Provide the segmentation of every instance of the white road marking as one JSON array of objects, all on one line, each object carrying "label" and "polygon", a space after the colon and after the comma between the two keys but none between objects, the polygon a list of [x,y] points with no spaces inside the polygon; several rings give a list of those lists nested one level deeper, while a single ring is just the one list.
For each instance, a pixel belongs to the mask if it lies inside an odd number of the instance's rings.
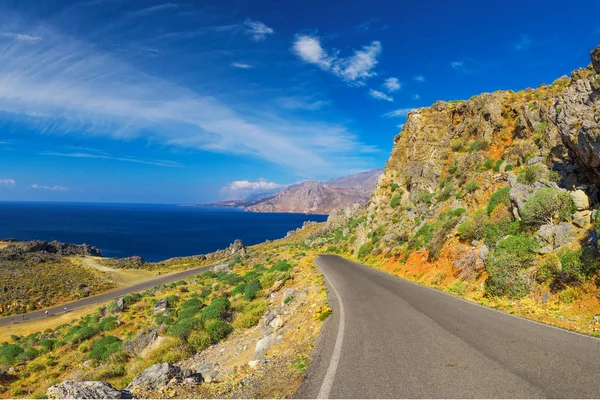
[{"label": "white road marking", "polygon": [[340,360],[345,326],[344,306],[341,298],[337,290],[331,281],[330,281],[325,274],[323,275],[336,296],[338,301],[340,314],[339,317],[339,326],[333,353],[319,392],[317,396],[318,399],[328,399],[330,394],[337,370],[338,364]]}]

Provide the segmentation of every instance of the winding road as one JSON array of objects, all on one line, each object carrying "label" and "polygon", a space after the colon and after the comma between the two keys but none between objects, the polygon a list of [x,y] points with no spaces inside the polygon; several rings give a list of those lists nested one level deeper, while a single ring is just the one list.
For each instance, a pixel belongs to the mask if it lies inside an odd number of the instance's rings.
[{"label": "winding road", "polygon": [[296,394],[296,398],[600,398],[600,340],[527,320],[490,309],[335,256],[319,256],[315,262],[326,277],[333,314],[326,323],[316,344],[304,383]]},{"label": "winding road", "polygon": [[73,310],[87,306],[107,302],[129,294],[142,291],[153,287],[157,285],[169,283],[205,272],[215,266],[213,265],[197,268],[171,274],[158,276],[155,278],[149,279],[130,286],[110,291],[68,303],[63,304],[46,309],[38,310],[24,314],[0,318],[0,326],[4,326],[16,323],[29,322],[46,318],[45,313],[47,309],[49,317],[64,314],[66,306],[68,311]]}]

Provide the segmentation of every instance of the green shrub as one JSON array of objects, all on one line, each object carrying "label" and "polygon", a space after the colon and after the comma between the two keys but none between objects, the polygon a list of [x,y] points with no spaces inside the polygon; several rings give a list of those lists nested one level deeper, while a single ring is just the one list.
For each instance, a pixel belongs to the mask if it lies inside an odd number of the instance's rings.
[{"label": "green shrub", "polygon": [[526,202],[522,212],[522,218],[525,223],[532,225],[552,224],[555,216],[560,220],[566,220],[575,210],[573,202],[569,192],[551,188],[543,188],[536,191]]},{"label": "green shrub", "polygon": [[71,328],[65,337],[65,340],[73,344],[77,344],[82,342],[94,336],[99,333],[98,329],[90,326],[85,325],[80,327],[78,326]]},{"label": "green shrub", "polygon": [[207,331],[201,330],[203,331],[194,332],[190,335],[188,339],[188,343],[196,353],[203,351],[211,345],[212,341],[211,337]]},{"label": "green shrub", "polygon": [[208,289],[204,289],[200,292],[199,297],[201,298],[205,298],[209,296],[212,292],[212,290]]},{"label": "green shrub", "polygon": [[268,306],[268,302],[263,300],[261,301],[256,301],[249,303],[245,304],[242,309],[236,313],[235,318],[232,324],[234,328],[244,330],[252,327],[258,324],[259,321],[266,311]]},{"label": "green shrub", "polygon": [[229,310],[231,304],[229,300],[225,297],[220,297],[212,301],[210,305],[202,310],[201,314],[201,319],[202,323],[212,320],[219,320],[223,319]]},{"label": "green shrub", "polygon": [[467,193],[471,193],[475,191],[479,188],[479,183],[475,181],[470,181],[465,188],[465,190]]},{"label": "green shrub", "polygon": [[246,286],[246,284],[244,283],[240,283],[234,288],[231,294],[233,296],[244,293]]},{"label": "green shrub", "polygon": [[94,341],[89,356],[90,359],[107,360],[110,355],[117,352],[121,350],[123,345],[122,341],[118,338],[114,336],[105,336]]},{"label": "green shrub", "polygon": [[479,150],[484,151],[489,149],[489,143],[484,141],[476,141],[472,143],[469,149],[469,152],[474,153],[472,152],[481,151]]},{"label": "green shrub", "polygon": [[568,304],[572,303],[577,300],[577,293],[575,289],[571,288],[567,288],[565,289],[559,293],[559,300],[563,303]]},{"label": "green shrub", "polygon": [[173,325],[168,328],[166,332],[168,335],[178,337],[184,339],[188,337],[193,330],[199,329],[202,325],[201,320],[194,318],[188,318],[184,319],[180,319]]},{"label": "green shrub", "polygon": [[505,168],[506,173],[507,172],[510,171],[514,169],[514,165],[510,164],[507,164]]},{"label": "green shrub", "polygon": [[396,183],[393,183],[391,186],[391,192],[395,192],[399,187],[400,186]]},{"label": "green shrub", "polygon": [[370,254],[373,250],[373,244],[370,242],[366,242],[366,243],[362,245],[359,249],[358,254],[358,258],[362,259],[363,258]]},{"label": "green shrub", "polygon": [[114,329],[118,327],[119,325],[118,321],[117,320],[114,316],[110,316],[103,319],[100,324],[100,329],[104,332],[106,332]]},{"label": "green shrub", "polygon": [[280,281],[285,282],[290,279],[291,279],[291,275],[290,271],[284,271],[286,272],[279,271],[272,273],[270,272],[262,276],[259,280],[261,287],[268,288],[272,286],[276,281]]},{"label": "green shrub", "polygon": [[243,278],[240,276],[234,273],[220,273],[218,277],[220,281],[223,281],[227,283],[232,286],[234,286],[242,282]]},{"label": "green shrub", "polygon": [[463,151],[464,149],[464,143],[462,139],[463,138],[459,138],[451,140],[451,147],[452,151],[457,152]]},{"label": "green shrub", "polygon": [[488,203],[487,208],[487,212],[489,216],[495,208],[500,204],[504,204],[507,208],[510,207],[510,200],[509,196],[510,190],[509,186],[498,190],[492,194]]},{"label": "green shrub", "polygon": [[551,253],[542,260],[537,264],[536,269],[536,281],[542,284],[553,281],[556,277],[557,278],[561,270],[561,263],[560,259],[556,253]]},{"label": "green shrub", "polygon": [[486,265],[486,269],[488,276],[485,282],[485,291],[487,295],[498,296],[508,296],[512,298],[516,298],[521,297],[529,293],[532,283],[532,278],[529,270],[535,260],[536,252],[539,245],[536,241],[530,238],[522,236],[510,236],[498,243],[496,248],[490,251]]},{"label": "green shrub", "polygon": [[397,208],[401,203],[401,196],[397,195],[394,195],[390,202],[390,206],[393,208]]},{"label": "green shrub", "polygon": [[40,341],[39,346],[46,351],[51,351],[55,349],[55,346],[57,342],[56,340],[48,338],[47,338]]},{"label": "green shrub", "polygon": [[244,291],[243,298],[247,301],[252,301],[259,293],[262,289],[260,282],[258,279],[256,279],[248,283]]},{"label": "green shrub", "polygon": [[269,272],[274,272],[278,271],[283,272],[289,271],[292,267],[288,260],[280,260],[274,265],[269,270]]},{"label": "green shrub", "polygon": [[27,371],[30,372],[34,373],[35,372],[39,372],[45,369],[46,367],[45,365],[41,363],[33,362],[34,363],[29,363],[27,366]]},{"label": "green shrub", "polygon": [[95,380],[104,381],[110,379],[117,378],[125,375],[126,371],[124,364],[117,364],[115,365],[110,365],[94,373],[93,378]]},{"label": "green shrub", "polygon": [[488,223],[488,219],[487,214],[485,210],[480,210],[475,212],[472,216],[462,223],[457,226],[457,231],[461,239],[467,241],[480,240],[484,237],[485,233],[485,228]]},{"label": "green shrub", "polygon": [[485,163],[482,166],[483,169],[485,170],[489,170],[494,168],[494,165],[495,163],[493,159],[487,159]]},{"label": "green shrub", "polygon": [[4,343],[0,348],[0,364],[7,366],[13,365],[16,361],[18,356],[24,352],[22,348],[15,344],[8,344]]},{"label": "green shrub", "polygon": [[499,172],[504,161],[500,159],[501,160],[497,160],[493,168],[494,173],[495,172]]},{"label": "green shrub", "polygon": [[206,329],[212,341],[216,343],[228,336],[233,330],[231,325],[224,321],[219,320],[213,322],[209,325],[208,325]]},{"label": "green shrub", "polygon": [[532,184],[543,178],[546,174],[546,168],[540,165],[532,165],[528,166],[519,172],[517,179],[518,183],[528,184]]},{"label": "green shrub", "polygon": [[155,319],[155,323],[158,325],[170,325],[174,323],[175,321],[172,317],[168,316],[166,316],[160,315],[162,316],[157,316]]}]

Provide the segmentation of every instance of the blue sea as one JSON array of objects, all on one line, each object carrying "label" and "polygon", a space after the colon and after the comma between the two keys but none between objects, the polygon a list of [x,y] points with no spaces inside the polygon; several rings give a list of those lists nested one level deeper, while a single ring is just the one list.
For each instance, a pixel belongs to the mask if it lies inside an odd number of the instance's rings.
[{"label": "blue sea", "polygon": [[78,244],[85,243],[100,248],[106,257],[123,257],[138,255],[149,261],[158,261],[172,257],[202,254],[225,248],[236,239],[240,239],[248,246],[268,240],[284,237],[287,232],[302,226],[305,221],[325,221],[327,217],[323,215],[251,213],[238,210],[192,207],[182,207],[174,205],[61,203],[0,202],[0,238],[15,238],[20,241],[42,239]]}]

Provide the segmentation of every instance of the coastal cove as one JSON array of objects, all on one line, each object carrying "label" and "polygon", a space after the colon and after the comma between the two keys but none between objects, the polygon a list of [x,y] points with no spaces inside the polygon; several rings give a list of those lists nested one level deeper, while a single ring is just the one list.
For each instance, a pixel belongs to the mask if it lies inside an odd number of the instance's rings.
[{"label": "coastal cove", "polygon": [[289,214],[279,213],[250,213],[229,209],[182,207],[175,205],[137,204],[58,203],[18,202],[0,202],[0,238],[14,238],[20,241],[33,240],[55,240],[68,243],[86,243],[101,248],[105,257],[125,257],[138,255],[149,261],[158,261],[170,258],[208,253],[226,247],[236,239],[241,239],[245,244],[250,245],[283,237],[291,230],[301,227],[305,221],[323,222],[328,218],[324,215]]}]

